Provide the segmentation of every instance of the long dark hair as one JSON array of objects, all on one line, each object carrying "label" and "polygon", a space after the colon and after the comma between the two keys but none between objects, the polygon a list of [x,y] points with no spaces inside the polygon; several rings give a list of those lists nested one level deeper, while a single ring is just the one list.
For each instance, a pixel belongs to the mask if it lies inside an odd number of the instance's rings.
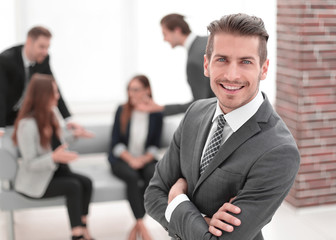
[{"label": "long dark hair", "polygon": [[15,144],[17,144],[17,131],[20,120],[24,118],[31,117],[36,120],[40,137],[40,143],[42,147],[47,148],[50,146],[50,143],[53,131],[59,139],[60,135],[60,126],[58,121],[54,113],[49,104],[54,96],[53,82],[55,82],[54,78],[50,75],[44,74],[34,74],[27,88],[26,94],[24,98],[23,104],[19,111],[17,118],[14,125],[14,132],[12,138]]},{"label": "long dark hair", "polygon": [[[126,132],[128,123],[130,119],[134,107],[131,102],[129,96],[128,97],[128,101],[123,105],[123,109],[121,113],[120,123],[121,125],[121,132],[124,133]],[[136,79],[144,86],[142,87],[149,89],[149,97],[152,98],[152,94],[149,79],[144,75],[135,75],[129,82],[130,84],[130,82]],[[129,86],[129,84],[128,83],[128,88]]]}]

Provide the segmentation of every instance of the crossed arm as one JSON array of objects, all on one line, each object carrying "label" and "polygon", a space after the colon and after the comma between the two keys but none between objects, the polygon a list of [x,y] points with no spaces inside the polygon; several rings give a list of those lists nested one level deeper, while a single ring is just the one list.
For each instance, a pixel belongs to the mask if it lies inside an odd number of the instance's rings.
[{"label": "crossed arm", "polygon": [[[239,214],[242,210],[238,207],[237,207],[231,203],[234,198],[233,198],[228,202],[223,204],[218,210],[211,218],[204,215],[204,219],[209,226],[209,232],[214,235],[218,237],[222,235],[222,230],[226,232],[230,232],[234,231],[234,226],[239,226],[241,223],[241,221],[229,213]],[[168,197],[168,204],[170,204],[178,195],[183,194],[187,194],[187,188],[188,188],[186,180],[184,178],[180,178],[172,187],[169,192]]]}]

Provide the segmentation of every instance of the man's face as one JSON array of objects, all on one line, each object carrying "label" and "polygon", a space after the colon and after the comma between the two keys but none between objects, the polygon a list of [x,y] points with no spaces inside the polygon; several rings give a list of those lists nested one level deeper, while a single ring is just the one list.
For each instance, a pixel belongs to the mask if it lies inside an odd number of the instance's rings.
[{"label": "man's face", "polygon": [[172,31],[168,29],[168,28],[163,25],[161,25],[163,37],[164,37],[164,41],[170,43],[171,47],[174,48],[177,46],[178,46],[182,44],[179,42],[179,37],[180,33],[179,29],[176,29]]},{"label": "man's face", "polygon": [[219,33],[214,36],[214,44],[211,59],[204,58],[204,72],[206,76],[210,77],[210,82],[211,88],[219,100],[220,106],[223,112],[227,113],[244,105],[251,101],[255,97],[258,92],[260,80],[266,79],[269,61],[267,59],[260,68],[260,60],[258,52],[259,42],[259,38],[252,36],[241,36],[224,33]]},{"label": "man's face", "polygon": [[50,38],[44,36],[40,36],[36,39],[33,39],[29,37],[28,38],[26,44],[27,52],[27,56],[30,61],[35,61],[38,63],[40,63],[44,61],[48,54],[48,50],[50,45]]}]

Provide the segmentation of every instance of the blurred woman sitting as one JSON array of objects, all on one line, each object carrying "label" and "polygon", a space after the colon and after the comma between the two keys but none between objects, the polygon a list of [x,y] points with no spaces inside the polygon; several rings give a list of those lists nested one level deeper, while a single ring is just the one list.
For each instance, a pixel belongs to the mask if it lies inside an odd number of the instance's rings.
[{"label": "blurred woman sitting", "polygon": [[157,160],[155,159],[156,153],[159,147],[162,128],[162,120],[163,118],[161,113],[149,113],[141,112],[136,109],[138,105],[147,101],[152,98],[152,95],[149,81],[147,77],[143,75],[139,75],[132,78],[128,85],[127,91],[128,93],[128,101],[124,104],[118,107],[115,117],[113,128],[109,159],[112,169],[112,173],[127,183],[127,197],[134,215],[136,222],[129,235],[129,240],[135,240],[138,234],[145,240],[150,240],[152,239],[145,226],[143,220],[145,214],[144,201],[144,192],[150,181],[154,173],[155,167]]},{"label": "blurred woman sitting", "polygon": [[70,169],[68,164],[78,158],[77,153],[68,151],[65,142],[78,137],[91,137],[92,135],[80,127],[67,136],[63,133],[58,120],[53,109],[58,105],[59,93],[55,81],[51,75],[39,74],[34,74],[28,86],[24,101],[17,118],[14,127],[13,139],[14,143],[18,145],[22,157],[15,180],[15,190],[27,197],[39,199],[60,196],[65,196],[68,213],[72,230],[72,239],[84,240],[91,239],[90,234],[86,226],[89,205],[92,193],[92,182],[88,177],[74,173]]}]

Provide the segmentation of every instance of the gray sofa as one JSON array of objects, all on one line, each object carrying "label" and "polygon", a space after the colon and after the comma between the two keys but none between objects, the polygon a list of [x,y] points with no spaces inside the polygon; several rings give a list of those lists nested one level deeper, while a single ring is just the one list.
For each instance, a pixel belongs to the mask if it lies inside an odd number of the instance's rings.
[{"label": "gray sofa", "polygon": [[[83,173],[88,176],[93,180],[94,190],[92,202],[102,202],[120,200],[125,199],[125,187],[124,183],[112,175],[107,158],[107,154],[111,132],[111,125],[101,125],[89,125],[84,127],[95,133],[95,137],[91,139],[80,139],[69,146],[70,150],[77,151],[82,156],[87,156],[92,154],[99,155],[103,154],[106,161],[92,161],[87,164],[71,164],[71,168],[78,173]],[[29,199],[19,194],[13,190],[13,182],[15,177],[17,165],[17,160],[19,156],[18,150],[12,145],[8,144],[11,130],[6,129],[6,135],[2,141],[7,143],[5,147],[3,143],[0,149],[0,179],[1,183],[0,194],[0,210],[4,211],[7,215],[7,231],[8,239],[15,240],[15,235],[14,216],[13,211],[21,209],[64,205],[65,201],[64,197],[60,197],[48,199],[38,200]],[[174,132],[181,118],[177,117],[172,118],[170,117],[164,119],[163,131],[162,136],[161,143],[163,150],[168,146],[172,138]]]}]

